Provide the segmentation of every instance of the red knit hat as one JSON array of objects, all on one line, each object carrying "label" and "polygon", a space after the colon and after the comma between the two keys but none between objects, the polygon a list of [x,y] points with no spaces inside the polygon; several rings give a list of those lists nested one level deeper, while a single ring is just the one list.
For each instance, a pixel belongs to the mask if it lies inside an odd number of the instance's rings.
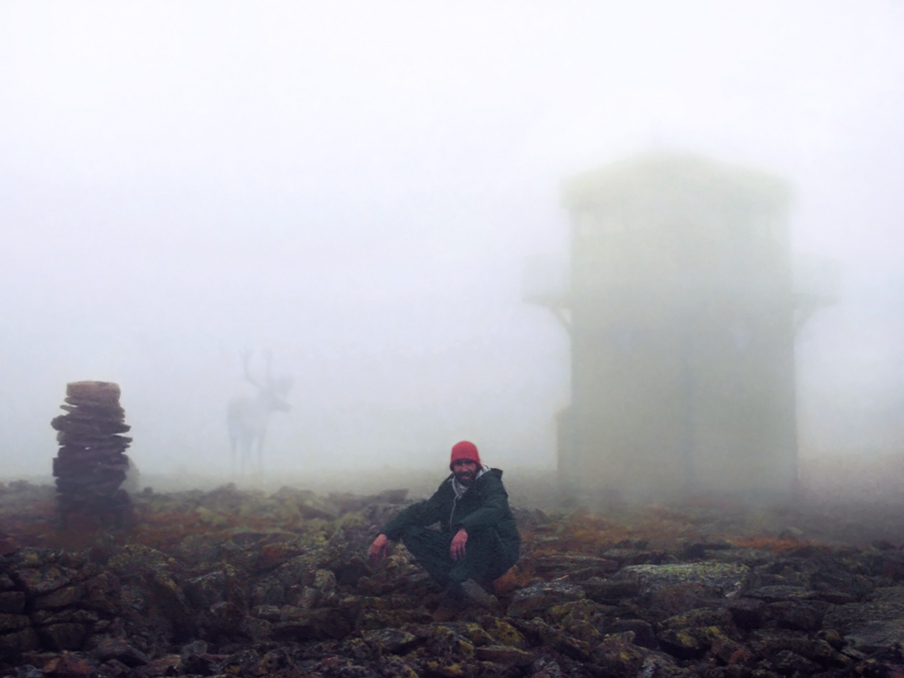
[{"label": "red knit hat", "polygon": [[462,441],[457,443],[452,447],[450,465],[450,471],[454,462],[464,459],[474,461],[479,467],[481,464],[478,451],[475,445],[468,441]]}]

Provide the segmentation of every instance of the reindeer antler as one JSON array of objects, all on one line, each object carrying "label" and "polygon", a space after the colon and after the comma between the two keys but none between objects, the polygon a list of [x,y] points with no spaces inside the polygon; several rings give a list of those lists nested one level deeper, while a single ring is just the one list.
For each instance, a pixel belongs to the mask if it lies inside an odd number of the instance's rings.
[{"label": "reindeer antler", "polygon": [[262,354],[264,362],[264,369],[265,367],[264,376],[265,382],[269,385],[273,383],[272,374],[272,351],[269,349],[262,350]]}]

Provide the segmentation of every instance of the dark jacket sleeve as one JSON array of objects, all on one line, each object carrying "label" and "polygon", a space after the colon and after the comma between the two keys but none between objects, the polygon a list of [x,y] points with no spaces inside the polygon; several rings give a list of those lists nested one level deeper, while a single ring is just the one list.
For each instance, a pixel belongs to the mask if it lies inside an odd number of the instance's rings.
[{"label": "dark jacket sleeve", "polygon": [[481,477],[482,482],[480,488],[481,506],[463,517],[459,520],[455,519],[451,529],[455,531],[460,527],[464,527],[468,531],[485,527],[496,527],[509,516],[510,512],[508,505],[508,495],[500,478],[494,473],[488,473]]},{"label": "dark jacket sleeve", "polygon": [[411,505],[402,510],[397,516],[389,521],[380,528],[380,533],[384,534],[393,541],[398,540],[404,530],[410,526],[428,526],[441,520],[444,516],[442,494],[442,486],[429,498]]}]

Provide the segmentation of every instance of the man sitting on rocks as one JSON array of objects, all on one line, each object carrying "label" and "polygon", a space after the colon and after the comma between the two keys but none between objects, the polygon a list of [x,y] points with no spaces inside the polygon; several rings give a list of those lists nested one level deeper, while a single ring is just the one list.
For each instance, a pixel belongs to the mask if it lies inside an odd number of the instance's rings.
[{"label": "man sitting on rocks", "polygon": [[[486,607],[493,607],[497,603],[491,593],[493,582],[515,564],[519,556],[520,538],[508,501],[508,496],[501,480],[502,470],[482,466],[476,445],[466,440],[453,445],[450,464],[451,474],[430,498],[410,506],[384,525],[370,547],[370,557],[375,563],[387,554],[390,541],[401,540],[420,565],[445,589],[446,593],[434,616],[437,621],[449,620],[469,599]],[[438,522],[440,530],[430,529]]]}]

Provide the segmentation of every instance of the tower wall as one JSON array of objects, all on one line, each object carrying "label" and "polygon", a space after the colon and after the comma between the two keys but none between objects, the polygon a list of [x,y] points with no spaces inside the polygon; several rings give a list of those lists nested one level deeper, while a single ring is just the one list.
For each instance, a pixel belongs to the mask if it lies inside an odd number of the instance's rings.
[{"label": "tower wall", "polygon": [[670,496],[701,492],[787,494],[796,475],[793,296],[786,216],[789,194],[784,184],[772,177],[695,158],[666,156],[635,159],[576,177],[564,187],[563,200],[572,217],[572,249],[569,300],[572,340],[572,405],[560,418],[559,468],[563,479],[586,490],[608,490],[631,496]]}]

